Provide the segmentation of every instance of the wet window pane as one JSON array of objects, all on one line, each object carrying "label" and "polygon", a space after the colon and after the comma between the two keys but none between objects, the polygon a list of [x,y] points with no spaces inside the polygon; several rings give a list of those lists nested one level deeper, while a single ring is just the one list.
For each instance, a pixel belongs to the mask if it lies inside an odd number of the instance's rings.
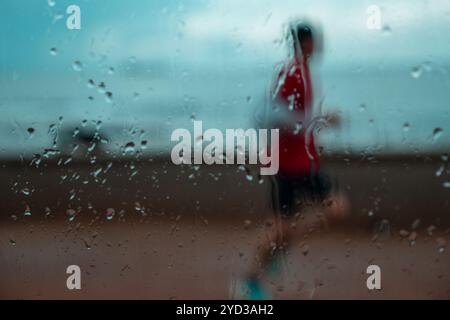
[{"label": "wet window pane", "polygon": [[[450,109],[450,2],[442,0],[384,1],[349,1],[345,6],[335,1],[215,0],[158,1],[74,0],[22,1],[2,0],[0,38],[0,195],[2,205],[0,231],[0,299],[105,298],[170,299],[209,299],[268,298],[279,299],[370,298],[449,299],[449,215],[450,169],[448,165]],[[370,276],[380,274],[382,286]],[[79,271],[81,279],[69,278]]]}]

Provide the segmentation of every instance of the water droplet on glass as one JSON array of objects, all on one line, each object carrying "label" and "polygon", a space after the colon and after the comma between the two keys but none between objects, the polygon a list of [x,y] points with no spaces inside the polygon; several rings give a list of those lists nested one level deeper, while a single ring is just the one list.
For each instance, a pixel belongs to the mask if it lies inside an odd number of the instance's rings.
[{"label": "water droplet on glass", "polygon": [[195,143],[199,145],[201,145],[203,142],[203,135],[200,135],[195,138]]},{"label": "water droplet on glass", "polygon": [[24,212],[24,216],[31,216],[32,214],[30,207],[27,205]]},{"label": "water droplet on glass", "polygon": [[88,88],[92,88],[95,87],[95,83],[93,79],[89,79],[87,83]]},{"label": "water droplet on glass", "polygon": [[440,238],[436,239],[436,241],[438,249],[439,254],[440,253],[444,253],[446,248],[447,242],[444,238]]},{"label": "water droplet on glass", "polygon": [[112,208],[108,208],[106,212],[106,218],[109,222],[110,221],[114,218],[115,214],[115,210]]},{"label": "water droplet on glass", "polygon": [[76,127],[73,132],[72,136],[75,137],[80,133],[80,131],[78,127]]},{"label": "water droplet on glass", "polygon": [[300,250],[301,248],[301,253],[305,256],[307,256],[309,253],[309,246],[307,244],[303,243],[302,245],[301,243]]},{"label": "water droplet on glass", "polygon": [[392,31],[391,27],[388,25],[384,25],[382,29],[382,34],[387,36],[390,35],[391,35]]},{"label": "water droplet on glass", "polygon": [[301,131],[303,128],[303,124],[302,122],[298,122],[295,124],[294,133],[293,131],[294,135],[298,135]]},{"label": "water droplet on glass", "polygon": [[51,209],[48,207],[46,207],[45,210],[45,217],[49,217],[51,214]]},{"label": "water droplet on glass", "polygon": [[113,100],[113,96],[112,92],[109,92],[109,91],[105,93],[105,99],[107,103],[111,103]]},{"label": "water droplet on glass", "polygon": [[409,235],[408,239],[410,244],[410,246],[414,246],[416,243],[418,235],[417,232],[413,232]]},{"label": "water droplet on glass", "polygon": [[59,53],[58,52],[56,48],[52,47],[51,49],[50,47],[49,53],[50,51],[50,55],[55,56]]},{"label": "water droplet on glass", "polygon": [[49,158],[57,155],[58,153],[59,155],[59,151],[58,151],[54,149],[45,149],[42,155],[45,158]]},{"label": "water droplet on glass", "polygon": [[16,241],[14,239],[10,239],[9,241],[10,245],[15,246],[16,245]]},{"label": "water droplet on glass", "polygon": [[412,68],[411,73],[411,77],[414,79],[419,79],[421,76],[423,72],[423,70],[421,66],[416,66]]},{"label": "water droplet on glass", "polygon": [[408,132],[409,131],[411,127],[409,123],[405,123],[403,126],[403,130],[404,132]]},{"label": "water droplet on glass", "polygon": [[135,150],[135,143],[133,142],[129,142],[125,145],[124,149],[124,152],[127,153],[133,153]]},{"label": "water droplet on glass", "polygon": [[442,135],[443,133],[443,129],[438,127],[433,130],[433,143],[437,142]]},{"label": "water droplet on glass", "polygon": [[73,70],[78,72],[82,71],[83,67],[82,63],[80,62],[82,61],[77,60],[75,62],[74,60],[73,66],[72,64]]},{"label": "water droplet on glass", "polygon": [[258,182],[259,184],[263,184],[264,182],[264,177],[262,175],[258,175]]},{"label": "water droplet on glass", "polygon": [[73,221],[76,217],[76,211],[73,209],[68,209],[66,212],[67,216],[68,214],[69,220],[69,221]]},{"label": "water droplet on glass", "polygon": [[31,190],[30,189],[26,187],[27,188],[23,188],[21,191],[21,193],[25,195],[25,196],[29,196],[31,194]]},{"label": "water droplet on glass", "polygon": [[103,124],[104,123],[100,120],[99,119],[96,123],[96,129],[98,132],[101,128]]},{"label": "water droplet on glass", "polygon": [[85,247],[87,250],[91,250],[92,246],[91,248],[91,244],[89,240],[90,239],[84,238],[83,240]]},{"label": "water droplet on glass", "polygon": [[35,129],[31,127],[27,129],[27,133],[28,133],[30,138],[32,138],[35,131]]},{"label": "water droplet on glass", "polygon": [[98,86],[98,92],[102,94],[104,94],[106,91],[106,84],[103,82],[101,82]]}]

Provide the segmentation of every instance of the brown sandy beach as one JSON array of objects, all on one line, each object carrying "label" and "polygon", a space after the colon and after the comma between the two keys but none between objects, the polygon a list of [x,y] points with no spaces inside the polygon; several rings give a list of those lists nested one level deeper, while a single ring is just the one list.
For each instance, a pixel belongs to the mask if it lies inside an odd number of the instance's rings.
[{"label": "brown sandy beach", "polygon": [[[0,166],[0,200],[2,204],[0,235],[0,298],[13,299],[81,298],[170,299],[226,299],[232,297],[233,285],[248,264],[260,236],[264,238],[267,221],[270,216],[268,181],[258,177],[255,170],[251,170],[252,176],[235,166],[174,167],[167,161],[143,159],[132,161],[104,161],[94,164],[74,162],[59,166],[54,162],[43,162],[37,168],[26,163],[4,161]],[[450,257],[446,244],[450,239],[449,190],[443,187],[443,180],[434,174],[441,164],[439,157],[355,159],[334,158],[324,160],[324,167],[331,175],[336,177],[352,203],[351,218],[345,223],[330,229],[308,233],[299,220],[298,229],[302,235],[283,260],[279,271],[265,283],[275,298],[297,299],[338,298],[348,299],[411,298],[450,299]],[[377,263],[382,269],[382,291],[369,292],[366,286],[366,267]],[[65,268],[72,263],[82,268],[82,291],[67,291]]]}]

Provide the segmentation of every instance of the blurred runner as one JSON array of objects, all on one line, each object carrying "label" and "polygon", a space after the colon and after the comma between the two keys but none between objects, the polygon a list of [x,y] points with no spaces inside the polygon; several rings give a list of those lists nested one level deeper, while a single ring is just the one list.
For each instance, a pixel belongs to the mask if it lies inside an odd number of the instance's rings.
[{"label": "blurred runner", "polygon": [[277,76],[271,92],[271,112],[267,115],[269,126],[280,130],[279,151],[279,173],[273,177],[271,182],[273,208],[276,214],[275,222],[266,241],[260,245],[250,271],[239,290],[243,291],[240,295],[244,298],[259,300],[271,298],[263,288],[261,280],[271,266],[273,267],[299,233],[293,226],[300,216],[309,211],[313,211],[316,222],[326,226],[333,219],[338,220],[343,217],[347,211],[347,203],[343,196],[339,195],[335,186],[329,177],[320,170],[319,159],[315,144],[314,132],[321,126],[339,126],[339,117],[335,114],[314,117],[313,108],[313,91],[310,70],[310,60],[321,50],[321,35],[313,29],[312,23],[296,22],[289,27],[290,37],[292,41],[293,55],[281,69]]}]

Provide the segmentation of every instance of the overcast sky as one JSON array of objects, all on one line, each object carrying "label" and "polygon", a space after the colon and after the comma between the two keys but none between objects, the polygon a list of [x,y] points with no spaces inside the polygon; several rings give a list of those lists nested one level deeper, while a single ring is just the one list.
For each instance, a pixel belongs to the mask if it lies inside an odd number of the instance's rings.
[{"label": "overcast sky", "polygon": [[[445,129],[440,141],[443,147],[450,139],[447,130],[450,119],[448,104],[450,100],[450,0],[383,0],[377,1],[355,0],[185,0],[1,0],[0,59],[0,141],[6,151],[19,147],[10,137],[12,130],[22,137],[16,125],[42,127],[28,144],[38,149],[48,144],[47,126],[63,115],[67,122],[77,123],[86,118],[116,125],[131,124],[145,128],[178,126],[176,119],[189,123],[192,113],[213,125],[229,126],[251,124],[253,107],[264,103],[265,92],[273,77],[276,64],[285,59],[287,50],[283,29],[287,22],[300,17],[307,17],[322,26],[325,48],[321,68],[323,93],[315,93],[319,99],[326,95],[326,104],[338,107],[346,118],[346,130],[338,137],[333,136],[330,145],[386,146],[390,143],[397,148],[404,146],[404,141],[411,141],[411,146],[429,147],[433,130],[439,127]],[[114,94],[114,104],[107,104],[102,96],[87,100],[94,93],[85,86],[89,78],[106,82]],[[75,3],[81,7],[81,30],[70,31],[66,27],[66,7]],[[369,30],[366,25],[369,5],[377,5],[381,10],[381,30]],[[73,61],[82,61],[83,72],[74,72]],[[403,130],[405,122],[412,127],[407,133]],[[50,54],[50,48],[56,48],[56,56]],[[134,99],[137,91],[141,99]]]},{"label": "overcast sky", "polygon": [[[331,0],[312,1],[290,0],[214,0],[210,1],[200,0],[176,1],[171,0],[143,1],[139,0],[117,1],[84,0],[72,1],[54,0],[55,6],[49,6],[46,0],[27,1],[23,0],[1,0],[0,7],[2,14],[2,26],[0,32],[2,68],[34,67],[47,61],[49,47],[57,47],[61,50],[69,51],[83,60],[91,51],[105,55],[111,63],[134,57],[141,60],[150,60],[170,63],[169,59],[174,58],[189,63],[201,61],[200,67],[217,58],[238,63],[261,63],[254,57],[275,60],[283,55],[285,49],[279,42],[283,35],[283,25],[292,18],[306,16],[314,19],[322,24],[325,37],[326,63],[332,64],[359,61],[384,63],[430,58],[439,60],[447,58],[450,47],[450,0],[413,0],[385,1],[345,0],[345,6],[342,2]],[[82,31],[68,31],[65,27],[65,9],[68,4],[79,4],[82,14]],[[377,4],[382,10],[382,24],[392,32],[368,30],[366,26],[368,15],[366,11],[370,4]]]}]

